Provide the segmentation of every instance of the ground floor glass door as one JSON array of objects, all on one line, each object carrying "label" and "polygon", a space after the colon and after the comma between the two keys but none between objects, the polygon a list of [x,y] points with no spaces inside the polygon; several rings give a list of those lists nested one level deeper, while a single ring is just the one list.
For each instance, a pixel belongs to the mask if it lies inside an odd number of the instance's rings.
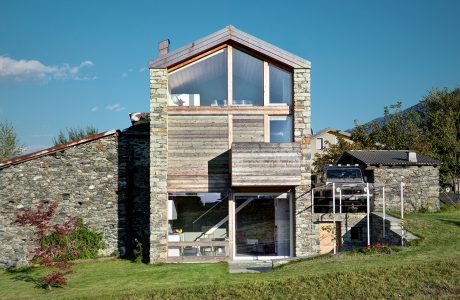
[{"label": "ground floor glass door", "polygon": [[286,257],[291,256],[292,249],[292,206],[289,194],[279,194],[235,195],[235,247],[236,257],[256,257],[263,256]]}]

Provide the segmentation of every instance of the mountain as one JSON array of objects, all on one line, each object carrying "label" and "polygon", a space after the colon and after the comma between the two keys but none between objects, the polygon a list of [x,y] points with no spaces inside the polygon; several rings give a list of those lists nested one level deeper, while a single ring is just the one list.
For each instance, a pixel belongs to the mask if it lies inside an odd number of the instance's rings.
[{"label": "mountain", "polygon": [[[364,128],[369,131],[371,131],[370,130],[374,124],[379,124],[377,125],[382,126],[388,121],[389,117],[385,118],[383,115],[382,117],[376,118],[366,123],[362,124],[363,128]],[[408,114],[412,112],[415,112],[420,114],[423,119],[424,113],[424,109],[422,103],[418,103],[418,104],[412,106],[402,111],[401,113],[403,117]],[[349,129],[345,131],[351,133],[353,129],[354,128]],[[392,115],[390,113],[390,119]]]}]

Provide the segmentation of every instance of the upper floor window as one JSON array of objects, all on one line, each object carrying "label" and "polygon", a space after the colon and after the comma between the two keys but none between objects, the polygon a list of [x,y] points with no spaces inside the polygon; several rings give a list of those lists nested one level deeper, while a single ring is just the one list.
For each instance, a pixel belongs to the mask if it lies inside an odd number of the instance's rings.
[{"label": "upper floor window", "polygon": [[292,105],[292,72],[270,63],[231,46],[226,47],[170,72],[168,78],[170,97],[167,105],[176,106],[224,106],[228,105],[249,106],[278,105]]},{"label": "upper floor window", "polygon": [[228,90],[227,49],[223,49],[187,65],[170,73],[168,80],[170,93],[170,97],[168,105],[179,106],[218,106],[227,105]]},{"label": "upper floor window", "polygon": [[292,120],[292,116],[269,116],[270,139],[270,142],[292,142],[293,140],[292,129],[293,125]]},{"label": "upper floor window", "polygon": [[233,105],[242,105],[263,106],[264,102],[264,70],[263,61],[236,49],[233,49],[233,60],[232,58],[233,66]]},{"label": "upper floor window", "polygon": [[317,150],[321,150],[324,149],[324,139],[322,138],[316,138],[316,148]]},{"label": "upper floor window", "polygon": [[270,85],[269,94],[269,100],[270,104],[286,104],[290,106],[292,102],[292,73],[273,65],[274,64],[269,64],[269,87]]}]

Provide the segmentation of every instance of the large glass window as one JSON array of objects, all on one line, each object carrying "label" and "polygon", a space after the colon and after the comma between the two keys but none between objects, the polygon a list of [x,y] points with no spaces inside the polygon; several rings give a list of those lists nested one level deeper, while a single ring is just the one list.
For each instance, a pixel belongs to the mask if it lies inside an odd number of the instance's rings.
[{"label": "large glass window", "polygon": [[222,49],[199,60],[189,64],[181,68],[170,73],[168,80],[170,93],[170,97],[168,105],[179,106],[208,106],[227,105],[228,85],[228,74],[227,49]]},{"label": "large glass window", "polygon": [[264,106],[264,89],[263,84],[264,80],[263,69],[263,61],[234,48],[233,51],[233,105],[245,105]]},{"label": "large glass window", "polygon": [[222,199],[220,193],[170,193],[168,203],[168,220],[169,224],[168,243],[168,257],[185,256],[228,256],[228,199]]},{"label": "large glass window", "polygon": [[271,64],[269,64],[269,79],[270,91],[269,100],[270,104],[285,104],[290,106],[292,101],[292,73]]},{"label": "large glass window", "polygon": [[[230,58],[228,49],[224,48],[186,65],[169,73],[168,80],[170,97],[167,105],[174,106],[223,106],[228,105],[228,97],[230,92],[233,105],[248,106],[264,106],[264,99],[272,105],[292,105],[292,72],[286,70],[272,64],[268,64],[268,68],[264,67],[264,61],[235,48],[232,49]],[[228,87],[230,72],[231,74],[231,92]],[[228,64],[231,57],[231,63],[230,69]]]},{"label": "large glass window", "polygon": [[292,131],[293,124],[292,123],[292,116],[270,116],[270,142],[292,142],[293,138]]}]

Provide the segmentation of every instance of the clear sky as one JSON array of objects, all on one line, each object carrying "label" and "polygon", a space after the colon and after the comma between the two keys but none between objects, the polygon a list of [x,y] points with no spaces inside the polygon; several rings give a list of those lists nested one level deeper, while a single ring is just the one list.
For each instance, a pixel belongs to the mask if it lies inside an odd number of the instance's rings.
[{"label": "clear sky", "polygon": [[218,30],[229,24],[311,61],[312,65],[312,125],[315,132],[327,126],[342,129],[352,128],[355,118],[362,123],[382,115],[384,106],[402,100],[404,108],[414,105],[433,87],[454,87],[460,85],[460,1],[353,1],[248,1],[101,1],[43,1],[0,0],[0,121],[7,120],[13,123],[23,144],[29,147],[29,151],[52,145],[52,137],[64,128],[94,125],[101,131],[126,128],[130,125],[128,113],[149,110],[149,84],[147,68],[149,60],[157,56],[157,42],[170,37],[172,50]]}]

